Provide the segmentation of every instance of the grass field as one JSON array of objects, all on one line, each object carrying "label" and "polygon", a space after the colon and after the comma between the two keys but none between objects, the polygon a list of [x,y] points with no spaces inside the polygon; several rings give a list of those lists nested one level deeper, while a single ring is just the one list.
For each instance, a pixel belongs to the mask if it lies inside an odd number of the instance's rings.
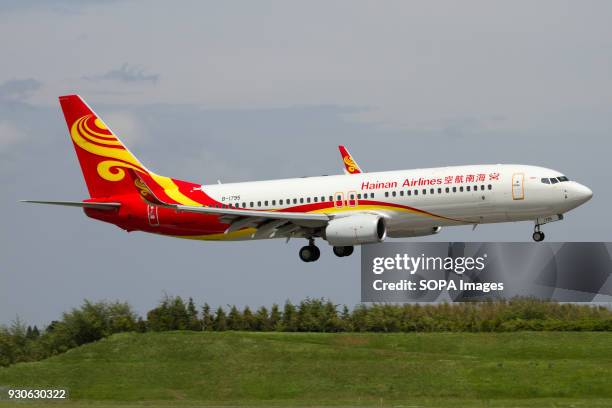
[{"label": "grass field", "polygon": [[[79,348],[41,362],[20,364],[0,370],[0,386],[69,388],[71,401],[59,405],[75,406],[150,407],[218,405],[334,406],[515,407],[612,407],[612,332],[520,332],[516,333],[338,334],[305,333],[189,332],[125,333]],[[0,402],[0,406],[14,406],[14,402]],[[45,406],[41,402],[22,406]]]}]

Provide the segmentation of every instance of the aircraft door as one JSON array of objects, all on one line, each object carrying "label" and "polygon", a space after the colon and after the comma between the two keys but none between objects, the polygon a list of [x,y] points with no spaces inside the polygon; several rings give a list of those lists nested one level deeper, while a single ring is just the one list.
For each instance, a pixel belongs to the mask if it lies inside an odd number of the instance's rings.
[{"label": "aircraft door", "polygon": [[350,191],[346,194],[348,195],[347,203],[348,207],[356,207],[357,205],[357,193],[354,191]]},{"label": "aircraft door", "polygon": [[334,195],[334,207],[338,208],[342,208],[344,205],[344,194],[341,192],[336,192]]},{"label": "aircraft door", "polygon": [[147,205],[147,215],[148,221],[150,226],[159,226],[158,209],[158,207],[156,206],[151,205]]},{"label": "aircraft door", "polygon": [[524,200],[524,173],[514,173],[512,177],[512,196],[513,200]]}]

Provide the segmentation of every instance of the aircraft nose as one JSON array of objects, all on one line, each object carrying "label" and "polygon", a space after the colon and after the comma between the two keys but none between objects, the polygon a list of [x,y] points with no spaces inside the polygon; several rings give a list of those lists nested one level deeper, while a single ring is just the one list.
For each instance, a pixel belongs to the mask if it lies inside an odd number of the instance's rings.
[{"label": "aircraft nose", "polygon": [[577,201],[578,205],[582,204],[588,201],[592,198],[593,194],[592,190],[585,186],[576,182],[572,189],[572,195],[575,201]]}]

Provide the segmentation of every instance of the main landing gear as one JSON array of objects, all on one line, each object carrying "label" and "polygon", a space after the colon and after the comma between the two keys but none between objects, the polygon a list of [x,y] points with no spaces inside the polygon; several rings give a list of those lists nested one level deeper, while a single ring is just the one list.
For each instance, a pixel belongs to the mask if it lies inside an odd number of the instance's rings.
[{"label": "main landing gear", "polygon": [[353,252],[355,247],[351,246],[334,246],[333,249],[334,254],[339,257],[343,257],[350,256]]},{"label": "main landing gear", "polygon": [[545,234],[540,229],[540,225],[538,224],[536,224],[534,228],[534,232],[532,236],[533,240],[536,242],[540,242],[544,240],[545,238]]},{"label": "main landing gear", "polygon": [[310,238],[308,245],[301,248],[299,252],[299,256],[302,261],[307,262],[313,262],[319,259],[320,255],[320,249],[316,246],[313,238]]},{"label": "main landing gear", "polygon": [[[315,244],[314,238],[309,238],[309,245],[302,247],[299,251],[299,256],[302,261],[307,262],[313,262],[318,260],[320,256],[320,250]],[[333,249],[334,254],[339,257],[343,257],[350,256],[354,250],[354,246],[334,246]]]}]

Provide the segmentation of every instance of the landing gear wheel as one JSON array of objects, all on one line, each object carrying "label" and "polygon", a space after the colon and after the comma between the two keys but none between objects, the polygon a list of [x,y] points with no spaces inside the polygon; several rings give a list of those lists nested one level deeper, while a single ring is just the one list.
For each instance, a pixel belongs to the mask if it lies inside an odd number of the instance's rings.
[{"label": "landing gear wheel", "polygon": [[333,249],[334,254],[339,257],[343,257],[350,256],[353,252],[355,247],[351,246],[334,246]]},{"label": "landing gear wheel", "polygon": [[314,245],[309,245],[302,247],[299,252],[299,256],[302,261],[307,262],[313,262],[319,259],[320,255],[320,251],[318,247]]},{"label": "landing gear wheel", "polygon": [[545,236],[545,235],[543,232],[539,231],[535,231],[532,236],[533,240],[536,242],[540,242],[544,240]]}]

